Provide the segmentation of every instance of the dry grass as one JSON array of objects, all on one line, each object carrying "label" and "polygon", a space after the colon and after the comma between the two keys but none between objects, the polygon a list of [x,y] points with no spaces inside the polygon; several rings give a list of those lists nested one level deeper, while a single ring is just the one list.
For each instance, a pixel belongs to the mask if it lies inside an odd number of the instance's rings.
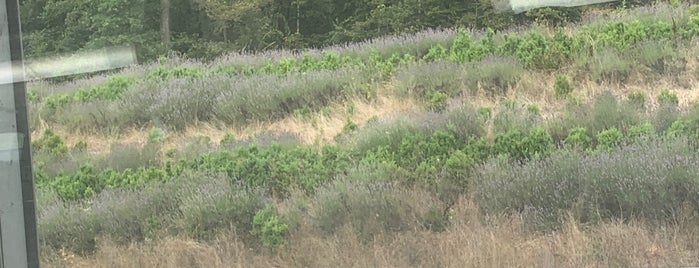
[{"label": "dry grass", "polygon": [[[209,137],[213,143],[218,143],[228,133],[233,134],[240,141],[262,132],[285,132],[297,134],[301,142],[308,145],[316,144],[333,143],[335,136],[342,132],[348,118],[353,122],[361,126],[373,117],[384,118],[400,114],[423,112],[424,108],[414,99],[397,97],[393,93],[392,85],[386,84],[379,91],[376,99],[369,101],[358,98],[339,103],[332,104],[326,109],[326,113],[316,112],[312,114],[307,118],[301,118],[297,116],[290,116],[281,120],[272,122],[258,122],[250,124],[243,128],[235,128],[213,123],[199,123],[181,132],[175,132],[167,133],[164,149],[173,148],[184,143],[191,137],[204,136]],[[117,136],[109,137],[79,133],[60,127],[54,127],[54,131],[64,139],[67,145],[71,147],[81,141],[87,142],[89,151],[95,154],[109,153],[110,145],[114,143],[143,145],[147,143],[150,129],[131,129]],[[31,134],[35,137],[40,137],[43,129],[37,129]],[[349,106],[353,106],[353,112],[347,112]]]},{"label": "dry grass", "polygon": [[[186,142],[188,138],[199,136],[209,137],[216,144],[229,132],[241,140],[262,132],[285,132],[297,134],[301,142],[308,145],[316,144],[333,143],[336,135],[342,132],[348,118],[360,126],[376,115],[379,119],[392,117],[399,114],[407,114],[423,112],[425,107],[414,99],[395,96],[392,92],[392,85],[388,84],[379,90],[377,98],[371,102],[359,98],[332,104],[324,112],[316,112],[306,118],[292,116],[273,122],[257,122],[240,129],[213,123],[199,123],[195,126],[188,127],[185,131],[177,133],[168,133],[165,148],[173,148]],[[478,107],[498,108],[500,102],[506,99],[513,100],[521,104],[535,103],[540,109],[540,113],[544,119],[558,116],[563,111],[568,100],[557,98],[553,90],[554,75],[535,72],[529,72],[504,95],[493,98],[482,92],[470,95],[451,104],[459,107],[463,101]],[[648,99],[647,105],[652,109],[657,106],[657,97],[663,89],[668,89],[677,95],[680,101],[680,107],[687,108],[699,100],[699,81],[688,75],[683,75],[685,86],[679,86],[674,77],[665,77],[652,81],[652,85],[640,79],[621,85],[601,85],[591,80],[575,81],[572,98],[582,102],[588,102],[601,92],[608,90],[621,97],[627,96],[630,92],[637,91],[645,92]],[[87,141],[89,151],[97,154],[108,153],[111,143],[134,144],[143,144],[147,142],[150,129],[132,129],[113,137],[77,133],[55,126],[54,131],[64,138],[69,148],[80,141]],[[34,130],[33,137],[39,137],[42,130]],[[347,112],[349,106],[355,106],[352,113]],[[696,72],[692,68],[688,73]]]},{"label": "dry grass", "polygon": [[88,257],[82,257],[63,252],[42,251],[42,266],[47,267],[611,267],[661,267],[699,265],[699,230],[694,224],[652,226],[637,222],[624,223],[614,222],[593,226],[582,226],[571,220],[566,220],[562,231],[543,233],[529,231],[519,216],[500,217],[484,219],[473,202],[462,198],[454,209],[454,223],[446,232],[438,233],[417,229],[400,233],[380,234],[368,243],[361,242],[351,228],[344,228],[333,235],[322,235],[312,226],[304,225],[290,235],[289,241],[283,248],[275,253],[250,249],[231,232],[222,233],[213,241],[206,243],[183,237],[169,237],[159,240],[124,246],[119,246],[107,240],[102,240],[97,253]]}]

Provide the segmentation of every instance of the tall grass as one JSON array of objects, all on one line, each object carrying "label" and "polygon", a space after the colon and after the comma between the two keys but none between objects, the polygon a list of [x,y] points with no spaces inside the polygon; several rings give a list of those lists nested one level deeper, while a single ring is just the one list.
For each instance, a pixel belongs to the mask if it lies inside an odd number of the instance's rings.
[{"label": "tall grass", "polygon": [[634,218],[642,218],[650,221],[661,222],[677,220],[689,209],[693,213],[699,212],[699,182],[694,174],[699,171],[694,163],[697,159],[696,152],[687,146],[689,140],[682,138],[666,140],[655,140],[624,146],[617,150],[605,151],[594,154],[581,153],[575,150],[558,150],[546,159],[536,160],[520,166],[499,163],[495,161],[488,163],[480,173],[476,183],[478,202],[484,211],[492,213],[511,212],[524,213],[535,227],[554,228],[569,211],[578,222],[596,222],[617,219],[628,220]]}]

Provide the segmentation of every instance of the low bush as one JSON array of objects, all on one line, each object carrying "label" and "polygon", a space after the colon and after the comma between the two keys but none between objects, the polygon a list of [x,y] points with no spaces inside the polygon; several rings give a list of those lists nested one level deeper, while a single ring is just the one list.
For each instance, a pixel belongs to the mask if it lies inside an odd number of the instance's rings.
[{"label": "low bush", "polygon": [[646,101],[647,99],[646,94],[641,91],[632,91],[634,92],[630,92],[627,96],[626,101],[628,105],[635,108],[640,111],[645,111],[646,107]]},{"label": "low bush", "polygon": [[[252,241],[253,221],[257,212],[264,207],[263,199],[264,195],[254,190],[250,191],[244,191],[228,183],[231,178],[224,175],[215,175],[213,180],[196,186],[183,200],[179,208],[182,216],[177,222],[184,234],[202,240],[210,240],[223,230],[234,230],[239,236],[247,241]],[[202,175],[207,173],[198,173]]]},{"label": "low bush", "polygon": [[679,105],[679,100],[676,94],[672,92],[671,92],[667,89],[663,89],[658,96],[658,103],[661,105],[668,105],[672,106],[672,105],[676,106]]},{"label": "low bush", "polygon": [[481,113],[470,105],[465,104],[460,107],[449,111],[446,116],[446,119],[449,125],[446,127],[451,127],[457,139],[462,141],[466,141],[479,138],[485,136],[485,123],[487,119],[483,117]]},{"label": "low bush", "polygon": [[50,129],[46,129],[40,138],[33,141],[32,144],[32,148],[35,152],[39,151],[43,151],[55,156],[60,156],[64,155],[68,153],[68,147],[61,138]]},{"label": "low bush", "polygon": [[567,76],[560,74],[556,74],[555,76],[554,91],[555,95],[560,98],[564,98],[571,94],[573,90],[573,88]]},{"label": "low bush", "polygon": [[631,126],[636,125],[641,123],[641,116],[638,110],[618,100],[610,91],[604,91],[596,96],[591,111],[591,121],[586,125],[587,129],[593,133],[597,133],[603,130],[611,128],[617,128],[623,132]]},{"label": "low bush", "polygon": [[626,83],[630,75],[633,64],[629,59],[621,54],[618,50],[610,48],[600,50],[600,52],[594,54],[588,65],[589,70],[592,74],[593,79],[599,83]]},{"label": "low bush", "polygon": [[567,137],[564,142],[567,145],[577,148],[584,149],[582,150],[588,149],[592,147],[592,138],[587,135],[587,130],[583,127],[578,127],[571,129]]},{"label": "low bush", "polygon": [[626,138],[631,142],[633,142],[638,139],[647,139],[654,138],[656,134],[656,131],[653,125],[648,122],[646,122],[639,125],[631,126],[628,131]]},{"label": "low bush", "polygon": [[397,82],[396,91],[399,95],[404,96],[414,95],[418,98],[425,98],[429,92],[441,92],[453,97],[457,96],[462,92],[462,88],[464,84],[463,70],[463,66],[456,63],[445,61],[436,61],[428,63],[421,63],[413,65],[409,65],[399,68],[396,73],[395,78]]},{"label": "low bush", "polygon": [[[699,200],[696,195],[688,194],[699,190],[699,182],[695,176],[690,175],[698,171],[695,163],[697,156],[686,144],[687,140],[660,140],[623,145],[617,149],[591,154],[567,150],[556,151],[548,158],[531,161],[523,165],[515,165],[503,164],[494,159],[481,169],[474,190],[481,209],[486,213],[518,212],[532,215],[526,217],[537,220],[529,223],[534,227],[543,229],[558,228],[560,219],[570,211],[579,222],[597,222],[607,220],[639,218],[651,221],[662,221],[678,217],[681,212],[678,208],[690,204],[691,211],[699,212]],[[677,159],[668,165],[667,159]]]},{"label": "low bush", "polygon": [[326,235],[332,235],[345,226],[349,227],[359,238],[361,242],[370,243],[376,236],[388,233],[404,231],[411,227],[411,223],[417,222],[420,211],[414,211],[406,201],[405,192],[398,187],[389,183],[375,182],[352,182],[345,180],[340,180],[319,190],[312,202],[310,213],[314,215],[313,223]]},{"label": "low bush", "polygon": [[274,212],[270,206],[268,206],[263,209],[258,211],[253,218],[253,223],[252,234],[256,236],[262,243],[266,247],[270,250],[273,251],[282,244],[283,244],[286,239],[289,229],[288,225],[282,222],[279,216]]},{"label": "low bush", "polygon": [[115,100],[121,97],[131,86],[137,82],[136,78],[132,77],[115,75],[117,76],[110,76],[105,83],[89,88],[80,88],[74,93],[73,98],[76,101],[107,100]]},{"label": "low bush", "polygon": [[517,105],[514,101],[506,100],[501,103],[493,119],[493,125],[496,132],[499,133],[506,132],[510,130],[517,130],[528,133],[531,128],[542,123],[542,118],[538,113],[534,113],[522,106]]},{"label": "low bush", "polygon": [[494,152],[498,154],[506,155],[516,160],[525,160],[537,156],[543,156],[548,154],[554,147],[553,141],[550,135],[542,127],[534,127],[527,134],[515,129],[510,130],[504,133],[498,133],[495,137],[493,148]]},{"label": "low bush", "polygon": [[484,58],[477,62],[466,65],[465,76],[466,84],[471,92],[476,92],[482,88],[487,94],[492,95],[504,94],[508,91],[509,87],[513,86],[520,78],[524,70],[522,66],[517,60],[507,57],[490,56]]},{"label": "low bush", "polygon": [[620,145],[623,139],[623,133],[614,127],[613,127],[612,128],[600,131],[597,135],[597,148],[603,150],[610,150]]}]

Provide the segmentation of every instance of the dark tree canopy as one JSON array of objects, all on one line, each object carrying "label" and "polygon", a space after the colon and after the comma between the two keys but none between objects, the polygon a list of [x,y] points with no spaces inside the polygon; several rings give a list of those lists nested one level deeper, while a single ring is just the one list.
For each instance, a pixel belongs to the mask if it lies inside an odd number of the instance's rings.
[{"label": "dark tree canopy", "polygon": [[[354,0],[344,1],[322,0],[150,0],[24,0],[21,7],[26,56],[33,57],[115,45],[131,44],[136,46],[141,61],[151,61],[172,51],[196,58],[211,58],[228,51],[256,51],[279,48],[302,49],[363,40],[384,35],[415,32],[429,28],[449,28],[454,27],[502,29],[517,24],[543,20],[548,23],[559,24],[579,20],[580,8],[546,8],[516,15],[506,12],[496,11],[491,0]],[[648,4],[649,0],[637,0],[620,2],[608,5],[637,5]]]}]

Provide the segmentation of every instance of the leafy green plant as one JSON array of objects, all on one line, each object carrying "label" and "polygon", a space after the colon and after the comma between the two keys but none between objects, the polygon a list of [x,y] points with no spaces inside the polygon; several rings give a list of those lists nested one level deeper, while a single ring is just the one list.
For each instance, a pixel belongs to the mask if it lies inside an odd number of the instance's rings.
[{"label": "leafy green plant", "polygon": [[556,74],[555,76],[554,91],[555,95],[560,98],[565,98],[572,93],[573,89],[573,88],[569,80],[565,75],[561,74]]},{"label": "leafy green plant", "polygon": [[631,141],[642,138],[646,139],[653,138],[656,134],[655,128],[654,127],[651,123],[647,122],[644,123],[639,125],[635,125],[630,127],[627,134],[627,138]]},{"label": "leafy green plant", "polygon": [[437,44],[437,45],[430,47],[428,53],[424,55],[422,59],[427,62],[430,62],[439,60],[446,59],[448,55],[448,50],[441,45],[442,44]]},{"label": "leafy green plant", "polygon": [[232,133],[228,132],[224,134],[224,135],[220,142],[221,147],[231,147],[236,144],[236,137]]},{"label": "leafy green plant", "polygon": [[678,137],[683,135],[687,135],[690,133],[691,129],[691,123],[689,120],[681,119],[676,119],[678,120],[674,121],[667,131],[667,135],[671,137]]},{"label": "leafy green plant", "polygon": [[658,101],[662,106],[662,104],[671,105],[675,105],[675,106],[679,104],[679,100],[676,94],[672,92],[667,89],[663,89],[658,96]]},{"label": "leafy green plant", "polygon": [[528,112],[533,114],[538,115],[540,114],[540,110],[537,104],[533,103],[531,103],[527,105],[527,110]]},{"label": "leafy green plant", "polygon": [[182,78],[191,77],[195,78],[203,76],[204,72],[200,69],[195,67],[188,67],[180,66],[169,68],[165,66],[161,66],[150,71],[146,76],[150,78],[155,78],[164,80],[168,80],[174,78]]},{"label": "leafy green plant", "polygon": [[436,91],[431,91],[433,92],[428,92],[427,97],[428,105],[428,109],[433,111],[440,112],[445,111],[447,107],[448,95],[442,92]]},{"label": "leafy green plant", "polygon": [[68,152],[68,148],[64,141],[56,134],[50,129],[46,129],[40,138],[32,142],[32,149],[36,151],[44,151],[56,156],[64,155]]},{"label": "leafy green plant", "polygon": [[614,127],[607,129],[602,131],[597,134],[597,148],[604,150],[609,150],[616,147],[620,145],[620,144],[623,139],[623,135],[621,131]]},{"label": "leafy green plant", "polygon": [[550,135],[542,127],[534,127],[529,134],[523,133],[516,129],[512,129],[505,133],[498,133],[495,138],[493,145],[493,150],[497,153],[508,156],[517,160],[524,160],[532,157],[549,153],[552,148],[553,150],[553,141]]},{"label": "leafy green plant", "polygon": [[253,218],[252,233],[262,242],[264,246],[273,251],[278,247],[283,244],[286,239],[285,237],[288,233],[289,229],[287,224],[283,223],[279,217],[274,212],[270,206],[268,206],[263,209],[258,211]]},{"label": "leafy green plant", "polygon": [[592,138],[587,135],[587,130],[583,127],[577,127],[570,130],[569,134],[566,138],[564,142],[567,145],[583,149],[591,148],[592,142]]},{"label": "leafy green plant", "polygon": [[148,140],[149,143],[158,144],[160,144],[164,142],[166,137],[165,132],[164,130],[158,127],[153,127],[149,133]]},{"label": "leafy green plant", "polygon": [[115,100],[122,96],[122,94],[128,90],[130,86],[136,83],[136,79],[131,77],[121,76],[110,76],[105,83],[88,89],[81,88],[76,91],[73,96],[73,100],[78,101],[105,100]]}]

